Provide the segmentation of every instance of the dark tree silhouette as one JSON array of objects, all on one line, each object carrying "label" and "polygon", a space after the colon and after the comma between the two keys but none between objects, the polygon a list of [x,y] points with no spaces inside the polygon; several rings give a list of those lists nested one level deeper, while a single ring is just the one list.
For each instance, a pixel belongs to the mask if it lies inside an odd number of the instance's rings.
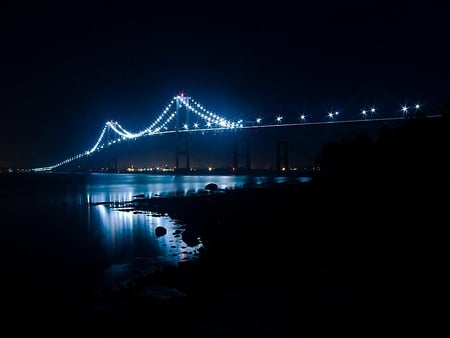
[{"label": "dark tree silhouette", "polygon": [[322,175],[328,178],[332,177],[336,179],[344,176],[348,184],[354,179],[365,177],[371,180],[420,184],[420,177],[426,175],[428,180],[449,182],[446,177],[447,167],[447,131],[450,102],[450,94],[448,100],[440,108],[440,116],[421,114],[406,118],[393,128],[382,128],[374,139],[370,139],[366,134],[353,139],[349,139],[332,142],[324,145],[315,160],[315,165],[320,167]]}]

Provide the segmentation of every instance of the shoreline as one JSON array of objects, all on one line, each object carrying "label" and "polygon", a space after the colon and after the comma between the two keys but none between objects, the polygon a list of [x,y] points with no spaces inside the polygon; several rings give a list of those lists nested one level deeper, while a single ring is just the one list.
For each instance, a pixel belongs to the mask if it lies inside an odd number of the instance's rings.
[{"label": "shoreline", "polygon": [[[102,332],[118,317],[129,316],[130,311],[137,318],[152,315],[156,322],[166,323],[168,319],[176,317],[176,332],[193,332],[202,337],[222,337],[227,330],[235,336],[249,329],[253,336],[291,337],[297,331],[313,333],[320,320],[327,320],[347,331],[352,299],[347,287],[349,268],[343,257],[330,256],[323,243],[313,243],[312,238],[320,235],[305,229],[294,229],[292,215],[291,200],[306,201],[314,186],[308,183],[280,184],[271,187],[238,189],[187,196],[140,199],[136,209],[167,214],[186,228],[182,235],[185,242],[194,244],[200,236],[204,247],[198,259],[180,263],[177,267],[165,266],[159,271],[132,279],[120,287],[105,290],[89,305],[90,315],[85,313],[80,317],[91,330]],[[330,296],[329,300],[338,308],[337,312],[321,308],[309,293],[318,294],[325,290],[330,291],[338,285],[325,286],[338,275],[345,279],[338,281],[342,301],[335,303]],[[132,319],[123,323],[129,332],[138,332],[146,320],[141,324]],[[305,318],[300,328],[293,316],[292,307],[295,302],[300,302],[296,311]],[[267,320],[257,325],[251,312],[256,311]]]}]

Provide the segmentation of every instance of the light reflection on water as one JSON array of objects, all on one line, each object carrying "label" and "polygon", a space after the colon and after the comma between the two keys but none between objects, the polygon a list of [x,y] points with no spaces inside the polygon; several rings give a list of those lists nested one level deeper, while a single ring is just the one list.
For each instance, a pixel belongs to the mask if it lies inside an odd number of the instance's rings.
[{"label": "light reflection on water", "polygon": [[[131,210],[123,210],[111,208],[105,205],[98,205],[93,221],[100,224],[102,243],[113,263],[105,272],[105,283],[112,286],[115,281],[122,280],[153,272],[159,265],[164,264],[176,265],[180,262],[198,258],[199,250],[203,245],[200,239],[196,245],[188,246],[182,239],[183,226],[177,223],[167,215],[161,215],[149,212],[138,212]],[[166,231],[165,235],[157,236],[156,231],[157,227],[163,227]]]},{"label": "light reflection on water", "polygon": [[217,185],[219,189],[233,189],[245,187],[256,187],[268,184],[297,183],[302,183],[311,179],[308,177],[288,177],[282,176],[278,177],[256,176],[193,176],[195,175],[182,176],[130,174],[110,175],[112,174],[92,174],[89,179],[86,185],[87,199],[87,203],[112,202],[120,202],[132,200],[133,196],[139,194],[143,194],[147,197],[166,196],[174,196],[194,194],[205,189],[206,184],[213,182]]},{"label": "light reflection on water", "polygon": [[[1,251],[6,259],[5,273],[15,274],[19,270],[25,281],[60,284],[61,280],[75,284],[89,283],[100,275],[105,276],[105,281],[111,283],[149,271],[163,264],[176,264],[183,260],[195,259],[197,250],[202,246],[200,241],[189,246],[182,240],[181,232],[185,229],[168,216],[149,213],[138,213],[111,208],[107,204],[89,205],[92,203],[132,201],[134,195],[157,196],[190,195],[203,190],[208,183],[216,183],[220,189],[231,189],[289,182],[301,182],[302,178],[288,177],[242,176],[180,176],[133,174],[92,174],[80,175],[58,174],[44,174],[40,175],[0,176],[0,213],[5,221],[3,228]],[[159,225],[168,230],[164,236],[156,237],[155,230]]]},{"label": "light reflection on water", "polygon": [[[183,260],[195,259],[198,255],[198,249],[202,246],[201,242],[192,248],[183,242],[180,235],[176,235],[175,231],[183,231],[173,219],[166,215],[156,217],[150,213],[138,213],[128,210],[113,209],[106,205],[99,204],[92,208],[91,222],[99,227],[101,233],[102,243],[108,256],[113,263],[106,271],[106,281],[122,279],[128,276],[144,273],[154,268],[160,264],[176,264]],[[252,186],[256,187],[268,184],[277,184],[289,182],[299,182],[301,178],[285,177],[243,176],[191,176],[147,175],[125,174],[116,175],[106,174],[95,174],[90,176],[86,186],[86,203],[117,202],[121,203],[133,200],[133,196],[140,195],[147,197],[189,195],[204,190],[206,184],[213,182],[217,184],[219,189],[232,189]],[[160,225],[168,230],[165,236],[157,237],[154,230]]]}]

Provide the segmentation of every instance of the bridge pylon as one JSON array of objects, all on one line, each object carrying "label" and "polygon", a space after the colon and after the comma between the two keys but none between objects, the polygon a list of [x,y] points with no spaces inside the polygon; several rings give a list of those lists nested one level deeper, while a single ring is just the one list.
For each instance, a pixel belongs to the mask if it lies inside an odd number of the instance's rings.
[{"label": "bridge pylon", "polygon": [[[189,104],[190,97],[182,95],[178,95],[176,101],[176,151],[175,170],[181,170],[190,171],[189,143],[189,132],[180,132],[180,110],[181,106],[180,99]],[[186,114],[184,124],[189,127],[189,112],[186,108]],[[180,159],[185,158],[185,167],[180,167]]]},{"label": "bridge pylon", "polygon": [[113,156],[108,157],[106,161],[106,170],[109,172],[117,173],[118,171],[118,163],[117,156],[113,155]]},{"label": "bridge pylon", "polygon": [[[176,160],[175,169],[178,170],[184,170],[182,169],[189,171],[190,169],[189,147],[189,144],[188,133],[181,133],[177,132],[176,149]],[[182,160],[183,156],[185,160],[185,167],[180,167],[180,157]]]},{"label": "bridge pylon", "polygon": [[276,143],[276,170],[279,171],[283,171],[288,169],[289,162],[288,161],[288,141],[283,139],[283,140],[278,139]]},{"label": "bridge pylon", "polygon": [[247,137],[242,136],[238,136],[235,134],[233,142],[233,169],[234,171],[239,169],[240,163],[240,158],[244,159],[245,163],[245,169],[249,171],[251,170],[250,151],[250,143]]}]

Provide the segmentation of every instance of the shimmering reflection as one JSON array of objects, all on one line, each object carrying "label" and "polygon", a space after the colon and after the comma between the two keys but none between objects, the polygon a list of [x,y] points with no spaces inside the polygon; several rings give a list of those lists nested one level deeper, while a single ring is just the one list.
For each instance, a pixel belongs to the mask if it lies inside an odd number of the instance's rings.
[{"label": "shimmering reflection", "polygon": [[189,175],[188,176],[170,175],[120,174],[121,175],[102,174],[93,174],[88,177],[88,181],[86,185],[87,203],[116,202],[130,201],[134,195],[143,194],[148,197],[184,196],[197,193],[205,189],[206,184],[211,183],[216,183],[219,189],[233,189],[237,188],[293,182],[298,182],[297,178],[287,177],[246,176],[220,175],[203,176]]},{"label": "shimmering reflection", "polygon": [[[91,227],[99,229],[99,237],[110,264],[105,274],[106,282],[112,283],[152,271],[162,264],[176,264],[184,260],[196,259],[198,250],[202,245],[200,241],[195,247],[189,247],[182,239],[181,234],[184,229],[168,216],[139,212],[129,209],[117,209],[111,208],[109,203],[119,204],[125,202],[132,201],[136,195],[151,197],[185,196],[197,193],[205,189],[206,184],[215,183],[221,190],[248,187],[268,186],[281,183],[298,182],[298,178],[284,177],[218,175],[204,176],[189,175],[185,176],[169,175],[122,174],[118,175],[104,174],[92,174],[87,177],[85,197],[87,204],[96,204],[91,211]],[[155,233],[156,227],[162,227],[167,230],[166,235],[158,237]]]},{"label": "shimmering reflection", "polygon": [[[202,244],[189,240],[189,246],[183,241],[181,235],[185,228],[175,223],[169,216],[114,209],[103,203],[131,201],[135,195],[156,196],[166,196],[175,194],[190,195],[203,190],[208,183],[216,183],[219,189],[232,189],[242,187],[271,185],[281,181],[273,177],[257,176],[222,176],[218,175],[200,176],[190,175],[186,176],[131,174],[53,174],[0,175],[0,206],[2,218],[2,244],[0,248],[4,260],[2,268],[7,284],[15,288],[21,282],[20,294],[27,292],[41,294],[41,289],[55,290],[59,288],[70,290],[69,294],[75,294],[84,289],[96,288],[104,282],[116,285],[118,281],[125,281],[130,277],[151,271],[163,264],[176,264],[184,260],[195,259]],[[158,237],[155,232],[159,225],[167,230],[166,235]],[[280,179],[295,182],[297,177]],[[190,231],[193,224],[186,224],[186,229]]]},{"label": "shimmering reflection", "polygon": [[[202,246],[201,239],[196,246],[188,246],[182,239],[183,227],[166,215],[161,215],[148,212],[143,213],[128,209],[116,209],[103,205],[97,205],[94,212],[94,222],[99,224],[101,242],[110,259],[113,263],[105,272],[105,284],[112,284],[154,271],[163,264],[175,265],[182,261],[196,259]],[[163,236],[157,236],[156,231],[158,227],[163,227],[167,231]]]}]

